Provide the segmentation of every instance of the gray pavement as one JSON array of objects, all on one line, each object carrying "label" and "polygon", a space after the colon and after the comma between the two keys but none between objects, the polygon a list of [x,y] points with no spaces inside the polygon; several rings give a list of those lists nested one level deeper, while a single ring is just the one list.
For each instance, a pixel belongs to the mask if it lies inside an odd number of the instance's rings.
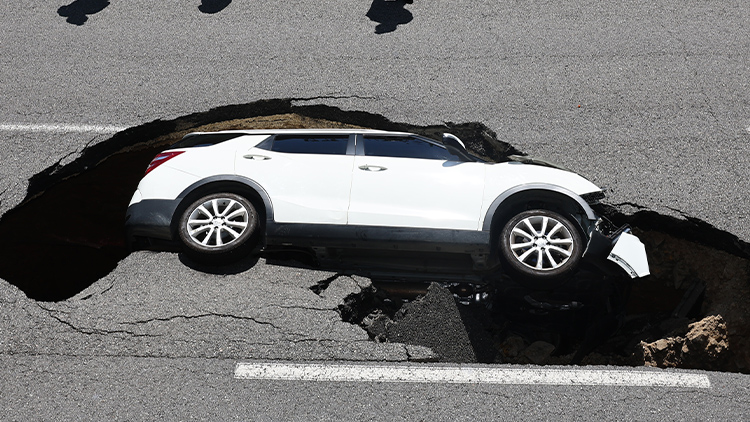
[{"label": "gray pavement", "polygon": [[234,361],[221,359],[212,360],[120,357],[115,358],[51,356],[0,356],[0,363],[9,366],[0,380],[1,397],[0,408],[6,421],[75,419],[80,421],[121,420],[172,420],[269,421],[355,420],[372,421],[395,420],[453,421],[460,420],[546,420],[564,421],[597,420],[628,421],[747,420],[749,384],[746,377],[736,375],[710,376],[713,387],[709,389],[608,387],[579,386],[574,388],[557,386],[427,384],[412,383],[255,381],[232,379]]},{"label": "gray pavement", "polygon": [[[749,205],[750,123],[750,9],[744,1],[599,3],[595,2],[531,3],[420,1],[404,6],[414,18],[381,35],[366,14],[373,4],[367,1],[250,2],[235,0],[216,14],[201,13],[198,2],[136,0],[110,3],[78,26],[56,12],[74,1],[25,3],[3,2],[0,11],[0,214],[23,200],[29,179],[50,166],[72,162],[85,148],[109,138],[95,130],[34,130],[16,125],[85,125],[129,127],[224,106],[272,98],[294,98],[296,104],[323,104],[381,114],[392,120],[413,124],[481,122],[523,152],[564,165],[609,188],[610,203],[629,203],[665,214],[699,218],[750,243]],[[748,376],[711,373],[712,389],[691,391],[653,388],[478,386],[256,382],[231,378],[235,362],[245,359],[308,361],[398,361],[431,359],[431,349],[370,341],[361,328],[342,322],[336,310],[343,297],[362,288],[369,281],[340,275],[320,297],[308,288],[336,274],[265,265],[228,275],[212,275],[184,266],[175,254],[130,254],[116,270],[72,299],[56,303],[33,302],[4,281],[0,289],[0,412],[5,420],[198,419],[206,420],[417,419],[433,420],[480,419],[742,420],[748,418]]]},{"label": "gray pavement", "polygon": [[[353,276],[338,276],[333,273],[269,265],[262,260],[247,270],[232,275],[215,275],[197,271],[181,264],[176,254],[139,252],[122,261],[117,269],[71,299],[61,302],[38,302],[28,299],[17,289],[6,284],[2,287],[3,318],[0,354],[47,354],[77,356],[128,356],[257,359],[376,361],[436,360],[436,355],[428,348],[395,343],[374,343],[360,327],[342,321],[338,308],[346,296],[370,285],[369,279]],[[329,287],[318,295],[309,289],[319,281],[331,279]]]}]

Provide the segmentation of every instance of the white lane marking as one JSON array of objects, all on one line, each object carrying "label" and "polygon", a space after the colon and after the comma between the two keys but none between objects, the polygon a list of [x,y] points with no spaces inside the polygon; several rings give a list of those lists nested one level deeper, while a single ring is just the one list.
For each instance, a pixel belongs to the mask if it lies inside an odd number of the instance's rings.
[{"label": "white lane marking", "polygon": [[530,385],[571,385],[651,387],[711,388],[711,383],[706,375],[687,373],[671,372],[655,369],[611,370],[572,369],[515,369],[491,367],[465,366],[439,366],[406,364],[396,365],[305,364],[269,363],[237,363],[234,375],[235,379],[358,382],[398,382],[431,383],[507,384]]},{"label": "white lane marking", "polygon": [[109,125],[93,125],[55,124],[0,124],[0,131],[42,132],[65,133],[73,132],[88,133],[113,133],[125,130],[128,127]]}]

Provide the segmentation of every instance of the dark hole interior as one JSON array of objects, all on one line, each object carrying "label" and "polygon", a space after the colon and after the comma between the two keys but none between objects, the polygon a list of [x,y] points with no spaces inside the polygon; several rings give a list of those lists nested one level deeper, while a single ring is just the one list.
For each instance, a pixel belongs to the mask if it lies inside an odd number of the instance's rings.
[{"label": "dark hole interior", "polygon": [[127,256],[124,232],[125,209],[147,165],[161,147],[155,147],[132,152],[115,154],[88,170],[53,185],[37,196],[5,214],[0,222],[0,238],[5,239],[0,245],[0,277],[22,289],[30,298],[43,301],[59,301],[73,296],[113,270],[121,259]]}]

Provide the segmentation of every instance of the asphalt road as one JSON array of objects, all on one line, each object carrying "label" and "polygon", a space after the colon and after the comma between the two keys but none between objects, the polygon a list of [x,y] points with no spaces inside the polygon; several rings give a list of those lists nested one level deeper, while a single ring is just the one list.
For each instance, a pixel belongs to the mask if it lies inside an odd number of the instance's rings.
[{"label": "asphalt road", "polygon": [[[392,120],[414,124],[482,122],[522,152],[564,165],[609,188],[609,201],[671,215],[699,218],[750,243],[750,177],[750,10],[744,1],[599,3],[579,2],[528,4],[493,2],[418,1],[413,4],[374,2],[233,2],[215,14],[203,13],[209,3],[135,0],[126,2],[68,1],[0,4],[0,214],[24,199],[29,179],[49,166],[74,160],[85,148],[107,139],[114,131],[159,119],[169,119],[219,106],[275,98],[295,98],[297,104],[324,104],[381,114]],[[235,363],[246,360],[323,361],[399,361],[429,359],[431,351],[413,346],[370,343],[365,332],[340,320],[335,309],[342,299],[367,281],[340,277],[319,297],[308,287],[333,275],[259,264],[238,274],[211,275],[185,267],[175,255],[141,253],[128,256],[115,271],[71,300],[57,303],[35,303],[4,281],[0,289],[0,395],[4,419],[211,419],[438,419],[699,419],[744,420],[748,415],[748,376],[711,373],[711,388],[511,386],[255,381],[232,378]],[[59,15],[60,6],[93,6],[85,22]]]}]

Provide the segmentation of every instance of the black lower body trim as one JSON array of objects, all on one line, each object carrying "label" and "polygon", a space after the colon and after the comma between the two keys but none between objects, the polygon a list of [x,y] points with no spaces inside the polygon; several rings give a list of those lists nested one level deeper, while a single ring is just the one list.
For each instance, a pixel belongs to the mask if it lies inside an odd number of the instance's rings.
[{"label": "black lower body trim", "polygon": [[489,232],[481,231],[395,227],[312,224],[280,223],[268,222],[266,227],[267,245],[291,245],[299,247],[314,247],[353,248],[389,250],[420,251],[475,254],[488,254],[490,249],[490,239]]}]

